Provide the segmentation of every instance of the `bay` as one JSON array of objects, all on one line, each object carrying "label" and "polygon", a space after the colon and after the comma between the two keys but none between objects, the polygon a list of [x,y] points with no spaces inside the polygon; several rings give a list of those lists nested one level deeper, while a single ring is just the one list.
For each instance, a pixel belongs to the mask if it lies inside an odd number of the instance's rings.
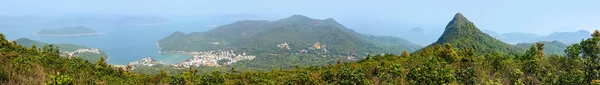
[{"label": "bay", "polygon": [[15,27],[0,28],[0,32],[6,35],[8,40],[14,40],[20,38],[28,38],[48,43],[67,43],[85,46],[93,48],[98,48],[106,52],[110,57],[107,63],[122,65],[132,61],[136,61],[146,57],[150,57],[166,63],[174,63],[179,62],[194,56],[184,53],[166,53],[160,54],[158,53],[159,49],[157,46],[156,42],[176,31],[187,33],[194,32],[201,32],[206,31],[214,27],[215,24],[220,24],[213,21],[206,21],[190,19],[185,19],[181,20],[172,20],[172,22],[167,24],[153,25],[108,26],[103,24],[95,25],[84,25],[100,32],[105,32],[105,34],[86,36],[72,36],[68,37],[60,36],[37,36],[33,34],[42,29],[59,28],[62,26],[32,25],[26,25]]}]

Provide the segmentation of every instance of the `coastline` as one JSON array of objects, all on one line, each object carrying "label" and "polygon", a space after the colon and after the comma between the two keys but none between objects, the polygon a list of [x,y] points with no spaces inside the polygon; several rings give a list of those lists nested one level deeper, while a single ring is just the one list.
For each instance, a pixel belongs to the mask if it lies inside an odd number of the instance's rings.
[{"label": "coastline", "polygon": [[159,49],[158,52],[159,54],[171,52],[172,53],[184,53],[193,55],[197,55],[201,53],[199,52],[193,52],[179,51],[162,51],[162,48],[161,48],[159,43],[157,42],[156,41],[156,45]]},{"label": "coastline", "polygon": [[107,33],[99,32],[93,33],[79,34],[70,34],[56,35],[41,35],[36,32],[37,33],[33,33],[37,36],[60,36],[64,37],[77,36],[85,36],[96,35],[105,34]]},{"label": "coastline", "polygon": [[157,40],[156,42],[156,46],[159,48],[158,53],[161,54],[163,53],[161,51],[162,49],[159,44]]}]

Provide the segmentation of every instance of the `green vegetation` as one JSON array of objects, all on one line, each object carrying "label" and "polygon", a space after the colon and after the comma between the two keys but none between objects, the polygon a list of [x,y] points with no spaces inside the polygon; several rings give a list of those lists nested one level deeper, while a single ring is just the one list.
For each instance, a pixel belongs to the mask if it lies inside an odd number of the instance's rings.
[{"label": "green vegetation", "polygon": [[[387,54],[376,54],[357,61],[348,61],[338,60],[331,64],[320,66],[310,66],[298,65],[287,71],[280,67],[274,67],[269,71],[239,70],[235,67],[229,68],[222,67],[209,72],[193,68],[186,68],[180,73],[170,74],[170,71],[161,71],[155,74],[146,74],[130,72],[131,67],[118,68],[107,64],[103,57],[96,62],[91,63],[79,58],[64,58],[59,56],[59,50],[52,45],[47,45],[40,48],[20,46],[15,42],[8,42],[0,33],[0,84],[105,84],[128,85],[132,84],[153,85],[159,84],[188,85],[194,84],[207,85],[243,85],[247,84],[270,85],[290,84],[317,85],[339,84],[346,85],[365,85],[370,84],[381,85],[400,84],[417,85],[464,84],[468,85],[483,84],[487,85],[492,84],[542,85],[551,84],[563,85],[584,84],[590,84],[595,85],[600,84],[600,31],[595,31],[590,38],[585,39],[579,43],[568,46],[564,51],[566,55],[545,55],[545,43],[530,45],[528,49],[522,52],[504,53],[507,49],[500,49],[488,51],[478,51],[473,48],[455,46],[449,43],[432,45],[431,47],[424,48],[415,53],[410,54],[406,51],[402,51],[401,55]],[[305,59],[297,59],[301,61]]]},{"label": "green vegetation", "polygon": [[[352,30],[346,28],[332,19],[319,20],[313,19],[300,15],[295,15],[288,18],[275,21],[240,21],[213,29],[206,32],[197,32],[186,35],[180,32],[176,32],[169,36],[158,41],[162,51],[184,51],[193,52],[217,50],[233,50],[236,52],[245,52],[252,55],[264,53],[276,54],[295,53],[301,50],[306,50],[310,53],[338,55],[349,56],[366,56],[368,52],[373,54],[384,53],[394,53],[399,54],[399,50],[406,50],[411,52],[420,48],[420,46],[411,43],[403,39],[392,37],[387,37],[367,35],[357,33]],[[289,43],[289,49],[281,49],[276,46],[285,42]],[[319,42],[322,48],[309,49]],[[327,53],[321,52],[322,49],[326,49]]]},{"label": "green vegetation", "polygon": [[466,48],[473,49],[474,52],[479,53],[491,53],[500,52],[512,54],[515,54],[523,51],[524,49],[516,46],[505,43],[486,34],[479,30],[476,26],[460,13],[458,13],[454,16],[453,20],[448,23],[444,32],[440,38],[434,43],[424,48],[428,48],[435,47],[435,45],[449,44],[456,47],[461,48]]},{"label": "green vegetation", "polygon": [[324,66],[298,67],[288,70],[273,69],[267,72],[257,71],[240,71],[233,69],[209,72],[201,72],[197,69],[190,68],[178,74],[172,75],[164,71],[153,75],[133,73],[107,65],[102,57],[97,63],[90,63],[77,58],[69,59],[59,57],[57,49],[51,45],[45,46],[41,49],[24,47],[5,40],[1,40],[0,57],[1,62],[0,78],[4,84],[50,84],[54,83],[73,84],[586,84],[593,83],[600,77],[590,74],[598,74],[598,60],[595,56],[599,53],[592,50],[599,50],[597,43],[600,43],[600,36],[585,40],[579,45],[572,45],[566,52],[571,55],[563,56],[557,55],[543,56],[543,45],[539,44],[533,45],[524,54],[514,55],[506,55],[502,53],[478,54],[469,49],[460,49],[447,44],[443,46],[437,45],[435,49],[425,49],[424,56],[404,54],[399,56],[391,54],[370,56],[357,62],[337,62],[331,65]]},{"label": "green vegetation", "polygon": [[[549,41],[540,41],[542,42],[537,42],[543,44],[544,44],[544,53],[547,55],[556,54],[560,55],[564,55],[565,54],[564,51],[567,47],[568,45],[565,44],[557,41],[547,42]],[[516,45],[523,48],[528,48],[532,45],[534,45],[537,43],[520,43]]]},{"label": "green vegetation", "polygon": [[[176,32],[158,41],[160,45],[161,51],[175,51],[198,52],[203,51],[232,50],[238,54],[247,53],[245,54],[258,56],[252,60],[236,62],[223,69],[232,68],[249,69],[267,71],[273,68],[280,68],[289,69],[298,66],[318,66],[335,63],[338,60],[346,61],[362,59],[369,54],[382,54],[386,53],[395,54],[399,54],[404,50],[411,52],[417,50],[422,47],[405,40],[397,37],[385,36],[377,36],[357,33],[352,30],[345,27],[332,19],[319,20],[300,15],[295,15],[288,18],[281,19],[276,21],[240,21],[213,29],[206,32],[197,32],[186,34],[180,32]],[[287,43],[287,47],[277,47],[279,45]],[[159,72],[156,69],[154,73]]]},{"label": "green vegetation", "polygon": [[98,58],[101,59],[94,64],[76,57],[70,58],[65,58],[60,56],[59,49],[53,45],[45,45],[38,47],[33,46],[29,47],[18,45],[16,41],[10,42],[5,39],[4,35],[0,34],[0,77],[5,77],[0,80],[1,84],[23,84],[27,85],[54,84],[68,84],[72,83],[77,84],[97,84],[120,83],[144,83],[144,82],[135,80],[135,76],[123,70],[119,70],[109,65],[107,65],[103,58]]},{"label": "green vegetation", "polygon": [[88,35],[97,33],[99,33],[94,30],[84,26],[76,26],[72,27],[67,27],[60,29],[55,29],[51,30],[45,29],[36,33],[38,35],[58,36],[67,36],[84,35]]},{"label": "green vegetation", "polygon": [[[73,53],[72,57],[79,57],[85,60],[87,60],[91,62],[96,62],[100,57],[105,56],[103,57],[108,57],[108,54],[107,54],[101,50],[99,50],[99,53],[83,52],[81,52]],[[61,52],[60,55],[66,57],[67,57],[69,53],[73,52],[79,49],[90,49],[90,48],[83,46],[76,45],[72,44],[54,44],[54,46],[58,48]],[[14,41],[16,42],[16,43],[23,46],[29,47],[44,46],[48,44],[40,41],[33,40],[26,38],[20,38]]]}]

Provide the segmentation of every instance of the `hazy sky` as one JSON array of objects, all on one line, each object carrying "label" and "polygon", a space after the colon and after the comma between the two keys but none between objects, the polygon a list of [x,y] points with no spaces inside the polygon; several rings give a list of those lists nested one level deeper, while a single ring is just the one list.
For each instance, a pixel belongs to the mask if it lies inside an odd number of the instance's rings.
[{"label": "hazy sky", "polygon": [[56,16],[71,14],[116,14],[139,15],[148,15],[169,17],[176,16],[184,16],[188,17],[201,16],[212,16],[238,14],[245,14],[275,16],[281,18],[295,14],[300,14],[319,19],[330,18],[334,18],[337,20],[344,20],[355,21],[364,20],[374,24],[381,23],[402,25],[398,29],[418,26],[426,29],[443,29],[455,13],[460,12],[464,14],[468,19],[472,21],[481,29],[496,31],[501,33],[510,32],[524,31],[541,34],[546,34],[557,31],[575,31],[581,29],[592,31],[600,28],[600,0],[298,0],[294,1],[288,0],[0,0],[0,15],[33,15]]}]

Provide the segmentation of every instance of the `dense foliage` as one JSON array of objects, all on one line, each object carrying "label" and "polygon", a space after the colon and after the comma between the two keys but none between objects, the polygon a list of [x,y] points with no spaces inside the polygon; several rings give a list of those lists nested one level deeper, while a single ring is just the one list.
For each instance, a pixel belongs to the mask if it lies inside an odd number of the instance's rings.
[{"label": "dense foliage", "polygon": [[[369,54],[381,54],[385,53],[396,54],[400,54],[403,49],[412,52],[422,47],[405,40],[397,37],[385,36],[377,36],[357,33],[352,30],[345,27],[332,19],[319,20],[300,15],[295,15],[290,17],[274,21],[240,21],[226,25],[204,32],[195,32],[187,34],[176,32],[158,41],[159,46],[163,52],[175,51],[198,52],[207,51],[232,50],[237,54],[244,54],[258,56],[251,60],[237,62],[219,69],[235,68],[267,71],[273,68],[278,68],[289,69],[298,66],[319,66],[334,63],[339,60],[344,61],[361,59],[365,57]],[[155,70],[150,73],[157,73],[159,70]],[[285,45],[282,47],[278,46]]]},{"label": "dense foliage", "polygon": [[94,64],[76,57],[70,58],[61,57],[58,48],[53,45],[45,45],[40,48],[32,46],[32,47],[19,46],[15,41],[11,42],[5,39],[4,35],[0,34],[0,78],[0,82],[7,84],[14,84],[37,85],[46,83],[49,84],[67,84],[71,83],[76,84],[98,84],[121,83],[128,83],[132,84],[137,83],[144,83],[136,79],[136,74],[131,74],[124,70],[120,70],[110,65],[106,64],[106,62],[102,57]]},{"label": "dense foliage", "polygon": [[[312,63],[297,63],[308,61],[321,61],[321,56],[313,56],[301,54],[277,54],[267,58],[276,58],[272,60],[262,59],[266,62],[287,62],[280,66],[272,65],[269,71],[257,70],[250,70],[246,68],[265,68],[264,63],[239,62],[246,65],[236,65],[220,67],[210,70],[199,69],[204,67],[183,69],[179,72],[164,70],[151,74],[144,74],[131,71],[131,66],[117,67],[108,64],[102,56],[97,62],[93,63],[77,58],[68,58],[60,57],[58,48],[53,45],[46,45],[42,48],[21,46],[15,42],[9,42],[0,33],[0,84],[102,84],[129,85],[133,84],[150,85],[160,84],[187,85],[193,84],[206,85],[243,85],[247,84],[270,85],[279,84],[326,85],[332,84],[353,85],[366,85],[370,84],[381,85],[399,84],[420,85],[460,84],[473,85],[477,84],[494,85],[500,84],[533,85],[559,84],[557,85],[591,84],[595,85],[600,84],[600,31],[595,31],[590,38],[583,40],[579,43],[568,46],[564,51],[565,55],[545,55],[547,44],[542,43],[531,44],[526,51],[519,52],[511,47],[493,47],[497,46],[509,46],[501,42],[491,41],[464,43],[457,45],[452,43],[434,44],[411,54],[407,51],[401,51],[401,55],[389,54],[374,54],[357,61],[346,61],[341,58],[335,59],[323,59],[330,62]],[[139,68],[138,72],[153,68]],[[321,66],[310,66],[314,64],[326,64]],[[495,45],[489,48],[484,45]],[[294,67],[283,67],[289,65],[294,65]],[[485,46],[478,48],[480,44]],[[460,38],[448,38],[452,39],[462,39]],[[480,31],[476,29],[470,31]]]},{"label": "dense foliage", "polygon": [[[564,51],[567,47],[568,45],[565,44],[557,41],[547,42],[549,41],[542,41],[537,43],[543,43],[545,48],[544,51],[545,54],[548,55],[554,54],[563,55],[565,54]],[[535,43],[518,43],[517,46],[524,48],[528,48],[532,45],[535,45]]]},{"label": "dense foliage", "polygon": [[[99,50],[99,53],[83,52],[73,53],[72,57],[79,57],[82,59],[87,60],[91,62],[95,62],[101,57],[103,57],[108,58],[108,54],[101,50]],[[73,52],[79,49],[90,49],[90,48],[83,46],[76,45],[72,44],[54,44],[54,46],[58,48],[61,52],[60,55],[64,57],[68,57],[68,53]],[[17,44],[28,47],[44,46],[48,44],[40,41],[33,40],[26,38],[20,38],[15,40],[14,40]]]},{"label": "dense foliage", "polygon": [[[252,55],[256,55],[262,53],[278,54],[293,53],[304,53],[306,52],[298,52],[306,49],[307,53],[316,54],[327,54],[349,56],[365,56],[369,53],[375,54],[384,53],[394,53],[399,54],[398,50],[406,50],[411,52],[420,48],[420,46],[413,44],[406,40],[400,38],[366,35],[357,33],[343,26],[332,19],[319,20],[310,18],[300,15],[295,15],[288,18],[275,21],[240,21],[213,29],[206,32],[195,32],[186,35],[180,32],[176,32],[169,36],[158,41],[162,51],[179,51],[196,52],[203,51],[226,50],[233,50],[236,52],[245,52]],[[285,48],[279,48],[277,45],[289,43],[289,49]],[[314,47],[318,43],[319,47]]]},{"label": "dense foliage", "polygon": [[207,72],[202,72],[194,68],[189,68],[181,73],[172,75],[164,71],[154,75],[132,73],[106,64],[102,57],[97,63],[90,63],[77,58],[71,59],[59,57],[57,49],[51,45],[40,48],[32,48],[20,46],[13,42],[9,42],[2,37],[0,44],[0,58],[1,62],[0,81],[5,84],[54,84],[58,83],[67,84],[181,84],[297,84],[422,84],[586,84],[595,83],[600,77],[596,76],[600,71],[599,58],[600,50],[598,43],[600,43],[600,32],[595,32],[594,37],[585,40],[578,44],[571,45],[565,51],[567,56],[556,55],[544,56],[544,43],[533,44],[524,54],[508,55],[504,53],[476,54],[472,49],[459,49],[449,44],[437,45],[433,48],[423,49],[421,54],[410,55],[406,52],[401,55],[379,55],[371,56],[356,62],[338,62],[326,66],[296,67],[291,70],[272,69],[271,71],[241,71],[234,68],[219,71]]},{"label": "dense foliage", "polygon": [[486,34],[479,30],[476,26],[460,13],[458,13],[454,16],[453,20],[448,23],[442,36],[434,43],[426,47],[432,47],[436,45],[446,44],[446,43],[450,44],[459,48],[469,48],[473,49],[477,53],[487,53],[502,52],[511,54],[515,54],[524,50],[522,48],[512,45],[503,42],[490,36],[490,35]]}]

